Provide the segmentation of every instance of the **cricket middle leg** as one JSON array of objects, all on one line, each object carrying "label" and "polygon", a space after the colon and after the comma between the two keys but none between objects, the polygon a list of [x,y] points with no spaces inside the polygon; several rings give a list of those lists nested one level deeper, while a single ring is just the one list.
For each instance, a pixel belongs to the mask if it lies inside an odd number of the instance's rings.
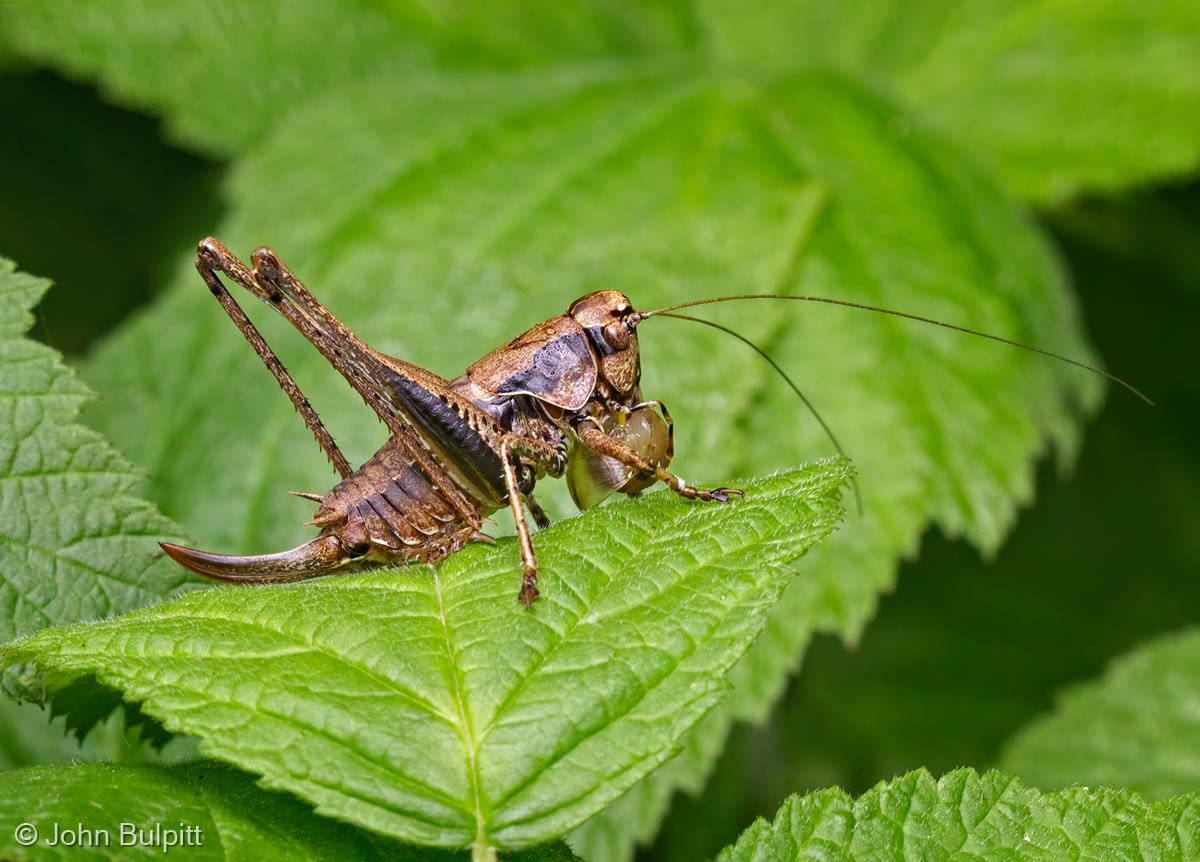
[{"label": "cricket middle leg", "polygon": [[526,608],[530,608],[539,595],[537,586],[538,576],[538,564],[524,510],[523,497],[517,475],[518,460],[512,449],[509,439],[501,442],[501,458],[507,495],[515,526],[523,565],[522,584],[517,598]]}]

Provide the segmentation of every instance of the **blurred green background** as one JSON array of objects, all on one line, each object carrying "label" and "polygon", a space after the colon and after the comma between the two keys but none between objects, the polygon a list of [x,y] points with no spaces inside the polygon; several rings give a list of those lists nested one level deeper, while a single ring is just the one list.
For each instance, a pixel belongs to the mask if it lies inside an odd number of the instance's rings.
[{"label": "blurred green background", "polygon": [[[931,531],[859,644],[850,647],[828,637],[817,640],[766,730],[740,728],[704,797],[679,802],[649,859],[692,859],[722,846],[754,816],[770,814],[789,791],[839,784],[857,793],[882,777],[924,764],[936,773],[961,764],[988,765],[1007,736],[1051,705],[1053,693],[1065,684],[1097,675],[1106,661],[1147,636],[1196,621],[1200,585],[1200,392],[1195,341],[1200,314],[1200,185],[1171,186],[1114,200],[1080,202],[1042,216],[1063,247],[1082,299],[1088,332],[1110,366],[1148,389],[1159,405],[1153,409],[1115,393],[1086,434],[1081,460],[1069,476],[1044,467],[1039,476],[1039,499],[992,562]],[[0,211],[0,246],[25,269],[51,277],[57,285],[39,309],[36,336],[75,356],[149,299],[171,263],[217,220],[222,165],[164,144],[156,121],[105,103],[96,91],[41,71],[13,69],[0,76],[0,111],[24,118],[18,132],[0,137],[7,186]],[[761,768],[761,780],[747,784],[733,775],[747,756]]]},{"label": "blurred green background", "polygon": [[[1198,621],[1200,604],[1200,391],[1196,342],[1200,313],[1200,185],[1193,183],[1141,190],[1126,196],[1076,201],[1038,214],[1062,249],[1081,302],[1088,335],[1107,365],[1146,389],[1159,405],[1153,409],[1112,390],[1102,411],[1086,430],[1079,463],[1066,476],[1045,465],[1038,476],[1038,497],[994,560],[984,560],[971,548],[930,531],[859,643],[848,645],[828,637],[818,638],[764,730],[738,727],[709,787],[699,799],[679,799],[655,846],[641,853],[644,859],[692,860],[710,854],[737,834],[753,816],[771,814],[788,792],[837,784],[857,793],[882,778],[923,764],[936,773],[959,765],[988,766],[1011,734],[1051,706],[1056,690],[1096,675],[1108,660],[1149,636]],[[71,356],[82,356],[99,338],[147,302],[188,247],[214,227],[222,212],[218,188],[227,166],[164,143],[157,120],[111,105],[95,90],[40,70],[10,66],[0,77],[0,112],[22,120],[0,138],[5,187],[0,203],[0,249],[25,269],[57,283],[39,310],[35,335]],[[755,781],[740,775],[746,762],[757,765]]]}]

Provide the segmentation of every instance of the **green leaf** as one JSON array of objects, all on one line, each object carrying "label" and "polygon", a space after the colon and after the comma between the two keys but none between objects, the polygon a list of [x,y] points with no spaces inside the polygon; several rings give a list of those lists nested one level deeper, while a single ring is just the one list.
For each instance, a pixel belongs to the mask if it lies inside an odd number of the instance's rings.
[{"label": "green leaf", "polygon": [[[467,88],[456,81],[380,109],[381,90],[319,106],[284,129],[263,156],[247,162],[233,186],[237,216],[223,233],[239,248],[266,237],[336,312],[379,346],[453,376],[482,352],[597,286],[624,288],[642,305],[733,290],[796,289],[892,303],[1081,353],[1069,299],[1053,261],[1018,213],[933,136],[877,137],[895,108],[839,79],[801,77],[764,92],[668,79],[598,83],[579,78],[518,86],[507,78]],[[803,378],[856,455],[887,448],[879,460],[900,483],[921,482],[948,530],[971,532],[992,548],[1011,519],[1010,493],[1029,496],[1028,457],[1042,449],[1041,434],[1070,435],[1069,401],[1094,402],[1098,387],[1083,375],[989,345],[845,310],[724,306],[721,317],[767,339],[779,332],[779,354],[790,367],[821,370]],[[163,305],[125,330],[99,355],[91,375],[109,395],[90,415],[119,440],[136,443],[152,474],[154,495],[211,544],[269,546],[298,539],[296,503],[269,490],[328,482],[303,428],[191,272]],[[779,466],[827,444],[809,427],[794,429],[795,402],[756,403],[779,391],[756,358],[719,334],[658,320],[643,330],[647,391],[677,396],[682,469],[715,477]],[[273,319],[263,325],[337,434],[365,456],[379,443],[377,427],[356,421],[363,408],[314,353]],[[708,130],[712,150],[697,163],[692,142]],[[427,140],[396,144],[420,117]],[[222,494],[196,494],[198,475],[223,486]],[[769,426],[750,436],[738,430],[753,415]],[[889,482],[864,476],[876,500]],[[304,164],[306,183],[287,183]]]},{"label": "green leaf", "polygon": [[953,771],[937,781],[923,769],[879,785],[855,800],[836,788],[786,800],[772,823],[759,820],[719,856],[717,862],[793,862],[803,859],[865,860],[888,859],[955,860],[1048,860],[1074,859],[1173,862],[1200,858],[1200,798],[1192,794],[1150,804],[1129,791],[1078,788],[1047,794],[1022,786],[1017,779],[995,772]]},{"label": "green leaf", "polygon": [[[598,287],[624,289],[639,307],[743,291],[821,294],[930,314],[1076,355],[1084,354],[1069,293],[1045,244],[1012,203],[966,164],[951,145],[910,122],[897,133],[898,107],[838,76],[803,75],[765,86],[662,72],[447,79],[401,97],[397,85],[365,86],[297,112],[230,181],[233,216],[219,234],[238,250],[269,242],[333,311],[377,347],[452,377],[483,353]],[[1074,370],[974,339],[842,309],[764,305],[722,305],[713,315],[767,346],[797,377],[859,464],[866,513],[792,584],[764,636],[734,676],[735,694],[688,740],[686,753],[578,842],[593,857],[602,842],[629,852],[636,837],[651,835],[675,788],[698,789],[733,720],[761,720],[814,629],[856,635],[904,555],[931,521],[993,549],[1032,490],[1032,462],[1052,437],[1071,448],[1075,418],[1098,401],[1097,382]],[[106,397],[89,415],[107,433],[137,450],[151,475],[152,496],[215,550],[263,551],[296,544],[306,533],[297,503],[282,491],[327,486],[329,471],[288,403],[189,268],[164,300],[102,348],[88,372]],[[706,483],[769,471],[831,450],[829,443],[757,357],[720,333],[676,321],[650,320],[641,329],[645,395],[664,398],[676,419],[676,464],[683,475]],[[346,450],[363,459],[380,444],[379,425],[361,421],[363,407],[315,353],[279,321],[267,316],[261,326]],[[555,484],[537,489],[552,514],[569,511]]]},{"label": "green leaf", "polygon": [[[1055,385],[1076,389],[1083,404],[1094,404],[1094,382],[1083,376],[1063,377],[1053,364],[1027,363],[1021,355],[863,315],[787,309],[765,346],[788,367],[837,432],[858,467],[865,508],[817,557],[806,561],[761,637],[731,678],[735,694],[698,727],[683,755],[648,779],[651,785],[631,794],[586,833],[573,836],[573,847],[589,860],[628,858],[631,837],[644,842],[653,837],[673,788],[698,792],[733,720],[762,721],[814,631],[833,631],[854,640],[874,608],[877,594],[892,585],[898,558],[914,552],[918,538],[930,523],[994,551],[1015,516],[1013,501],[1028,502],[1033,490],[1029,460],[1039,433],[1053,433],[1071,450],[1070,424],[1062,401],[1043,415],[1033,404],[1053,405]],[[939,139],[919,133],[894,138],[887,130],[894,108],[855,89],[797,87],[782,94],[782,114],[794,122],[787,135],[826,188],[828,215],[802,253],[795,292],[843,298],[908,310],[982,305],[974,325],[990,331],[1012,314],[1017,338],[1044,344],[1064,337],[1072,317],[1059,274],[1039,239],[991,188],[963,166]],[[714,469],[732,457],[736,474],[795,459],[829,445],[812,424],[795,425],[795,399],[777,380],[749,369],[726,375],[751,393],[722,442],[706,449],[707,438],[690,442]],[[696,352],[664,364],[665,392],[686,391],[686,383],[667,375],[705,363],[705,355],[731,356],[737,345],[705,341],[688,332]],[[698,417],[677,423],[678,436],[701,421],[710,432],[721,419]],[[769,288],[737,282],[719,293]],[[982,311],[1003,296],[1005,308]]]},{"label": "green leaf", "polygon": [[[1156,408],[1114,393],[1087,431],[1078,462],[1067,476],[1047,463],[1038,471],[1038,498],[993,558],[983,559],[973,548],[931,532],[922,538],[919,557],[902,565],[895,594],[885,597],[859,643],[848,645],[831,636],[817,638],[805,653],[803,669],[763,728],[735,728],[700,799],[677,799],[653,846],[655,862],[686,862],[714,856],[752,817],[773,812],[786,793],[836,785],[858,795],[880,779],[924,766],[937,775],[960,766],[990,767],[1011,735],[1051,708],[1054,695],[1065,686],[1097,677],[1109,661],[1148,638],[1195,624],[1200,603],[1200,550],[1195,527],[1200,521],[1200,452],[1187,432],[1200,399],[1200,382],[1187,355],[1200,314],[1200,266],[1184,267],[1185,251],[1200,248],[1199,236],[1167,230],[1166,211],[1182,226],[1196,190],[1173,190],[1136,204],[1089,204],[1088,222],[1106,228],[1093,236],[1122,238],[1116,254],[1067,244],[1074,278],[1087,286],[1089,328],[1112,369],[1152,387]],[[1155,284],[1155,289],[1130,302],[1129,284]]]},{"label": "green leaf", "polygon": [[22,335],[33,323],[32,309],[49,283],[17,272],[11,262],[0,258],[0,463],[0,605],[6,609],[0,620],[0,641],[44,627],[108,615],[149,603],[191,579],[163,560],[153,539],[180,536],[179,530],[149,504],[130,495],[140,476],[100,435],[75,423],[80,406],[93,396],[53,350]]},{"label": "green leaf", "polygon": [[214,589],[103,623],[49,630],[10,648],[5,662],[36,661],[52,690],[87,674],[119,690],[170,729],[201,737],[200,751],[263,775],[266,786],[296,792],[326,813],[409,841],[447,847],[521,847],[555,838],[593,814],[670,756],[679,738],[725,693],[724,674],[760,632],[767,611],[793,576],[792,562],[833,529],[840,517],[838,498],[850,471],[845,461],[832,461],[748,483],[745,500],[726,507],[690,504],[665,491],[560,524],[538,536],[544,596],[531,614],[515,603],[520,568],[514,540],[469,546],[433,570],[417,568],[276,589]]},{"label": "green leaf", "polygon": [[96,759],[101,748],[93,743],[85,750],[78,740],[66,734],[65,727],[52,725],[47,709],[37,704],[28,702],[19,704],[13,701],[0,699],[0,771],[38,764],[65,763],[81,759]]},{"label": "green leaf", "polygon": [[894,91],[994,168],[1016,194],[1041,203],[1053,203],[1084,192],[1108,192],[1157,179],[1194,174],[1200,154],[1200,62],[1200,6],[1190,0],[1104,0],[1064,3],[1041,0],[987,0],[983,2],[878,2],[847,5],[827,0],[779,0],[748,15],[734,0],[706,0],[698,5],[711,48],[724,64],[784,69],[829,64]]},{"label": "green leaf", "polygon": [[[36,701],[0,700],[0,771],[32,766],[72,763],[82,761],[115,760],[126,763],[174,763],[194,756],[194,740],[182,737],[171,737],[156,723],[138,712],[135,705],[124,704],[119,695],[109,697],[110,692],[99,688],[93,683],[87,690],[88,697],[99,698],[99,703],[88,703],[78,712],[69,712],[58,699],[48,708]],[[79,720],[82,715],[89,723],[84,727]]]},{"label": "green leaf", "polygon": [[73,76],[94,79],[114,98],[165,117],[169,133],[192,147],[231,155],[262,139],[287,112],[330,91],[364,79],[418,81],[437,67],[506,68],[635,56],[653,49],[674,51],[683,46],[692,24],[685,3],[628,4],[589,0],[566,7],[548,0],[527,0],[506,4],[503,15],[492,14],[486,5],[467,3],[430,4],[412,0],[378,3],[331,0],[271,0],[247,4],[233,0],[187,0],[166,5],[148,0],[118,0],[100,8],[86,0],[48,0],[31,4],[5,4],[0,19],[10,50],[56,67]]},{"label": "green leaf", "polygon": [[164,116],[172,133],[194,146],[223,153],[241,152],[262,139],[288,111],[361,79],[400,80],[399,94],[435,69],[506,69],[533,65],[549,67],[607,59],[692,56],[698,64],[732,70],[792,71],[832,66],[898,94],[990,164],[1021,195],[1046,204],[1086,191],[1110,191],[1150,180],[1192,174],[1200,154],[1200,115],[1191,108],[1200,98],[1200,8],[1191,0],[1101,0],[1089,3],[999,0],[966,4],[949,2],[844,4],[822,0],[757,3],[751,15],[733,0],[645,3],[588,2],[565,7],[543,0],[507,4],[501,16],[478,4],[425,4],[409,0],[380,4],[312,0],[247,4],[226,0],[165,4],[136,0],[105,3],[102,9],[86,0],[47,0],[5,6],[2,20],[13,51],[98,82],[115,97]]},{"label": "green leaf", "polygon": [[[309,807],[286,795],[257,789],[250,776],[217,762],[194,762],[173,767],[96,763],[54,767],[38,767],[0,773],[0,855],[7,860],[120,860],[161,858],[165,853],[197,860],[259,859],[418,860],[456,860],[464,857],[405,846],[336,821],[314,818]],[[561,844],[506,858],[515,862],[571,862],[574,858]],[[18,842],[18,828],[31,823],[37,835],[29,845]],[[68,846],[73,833],[78,843]]]},{"label": "green leaf", "polygon": [[1075,783],[1126,786],[1154,799],[1200,789],[1200,629],[1194,628],[1149,642],[1114,662],[1101,679],[1067,690],[1051,714],[1034,722],[1012,740],[1002,760],[1004,768],[1041,787],[1056,788]]}]

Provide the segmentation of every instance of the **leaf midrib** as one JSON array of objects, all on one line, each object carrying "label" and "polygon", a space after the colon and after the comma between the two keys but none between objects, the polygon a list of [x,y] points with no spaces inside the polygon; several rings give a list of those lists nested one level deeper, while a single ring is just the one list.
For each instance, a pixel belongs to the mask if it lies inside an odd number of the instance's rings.
[{"label": "leaf midrib", "polygon": [[472,797],[470,814],[474,815],[476,826],[475,846],[487,848],[487,828],[482,787],[482,778],[478,763],[479,755],[479,743],[476,739],[467,705],[460,671],[461,667],[447,617],[440,572],[435,568],[432,573],[438,608],[438,617],[441,624],[454,688],[454,695],[459,710],[460,732],[464,744],[468,784]]},{"label": "leaf midrib", "polygon": [[[479,736],[481,745],[500,722],[505,712],[525,689],[533,678],[568,641],[585,619],[590,623],[597,623],[604,617],[592,618],[594,611],[576,616],[543,654],[539,655],[535,663],[512,687],[504,699],[495,709],[490,720]],[[672,539],[649,536],[646,540],[635,545],[626,542],[624,532],[612,531],[610,537],[621,545],[627,556],[617,564],[607,561],[604,566],[588,559],[588,565],[603,571],[606,581],[588,601],[593,606],[599,603],[613,584],[613,575],[618,566],[623,567],[629,566],[657,547],[672,543]],[[689,508],[676,515],[660,527],[660,532],[665,533],[679,528],[683,522],[691,518],[694,510]],[[764,494],[754,502],[780,499],[781,494]],[[569,549],[560,549],[560,553],[569,551]]]},{"label": "leaf midrib", "polygon": [[[621,710],[609,716],[590,731],[577,737],[564,749],[555,751],[549,765],[559,763],[591,738],[603,732],[635,709],[663,684],[671,679],[680,666],[711,641],[734,610],[734,605],[725,605],[717,620],[706,635],[698,639],[689,637],[689,648],[672,659],[659,675]],[[600,788],[590,787],[576,795],[526,817],[504,821],[501,827],[506,829],[522,824],[543,819],[597,792]],[[671,584],[670,590],[684,589],[693,581],[707,574],[710,566],[719,565],[718,561],[710,561],[691,567],[689,572]],[[500,808],[541,777],[545,769],[534,772],[493,803]],[[626,773],[647,760],[663,762],[675,753],[659,751],[637,761],[625,769]],[[754,545],[774,543],[764,537],[753,541]],[[721,686],[719,684],[701,696],[709,696]],[[721,558],[732,552],[727,549],[722,549]],[[743,546],[733,550],[732,554],[744,550]],[[681,516],[686,518],[689,512],[685,511]],[[611,580],[603,589],[611,585]]]}]

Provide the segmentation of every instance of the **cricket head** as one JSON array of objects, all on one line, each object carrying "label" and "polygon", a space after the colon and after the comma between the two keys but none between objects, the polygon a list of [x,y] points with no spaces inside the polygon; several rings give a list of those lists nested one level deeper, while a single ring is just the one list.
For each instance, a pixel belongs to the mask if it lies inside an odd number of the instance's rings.
[{"label": "cricket head", "polygon": [[624,396],[636,387],[640,378],[640,354],[636,331],[637,315],[627,297],[619,291],[606,290],[590,293],[576,300],[566,313],[584,329],[599,359],[599,373],[614,390]]}]

